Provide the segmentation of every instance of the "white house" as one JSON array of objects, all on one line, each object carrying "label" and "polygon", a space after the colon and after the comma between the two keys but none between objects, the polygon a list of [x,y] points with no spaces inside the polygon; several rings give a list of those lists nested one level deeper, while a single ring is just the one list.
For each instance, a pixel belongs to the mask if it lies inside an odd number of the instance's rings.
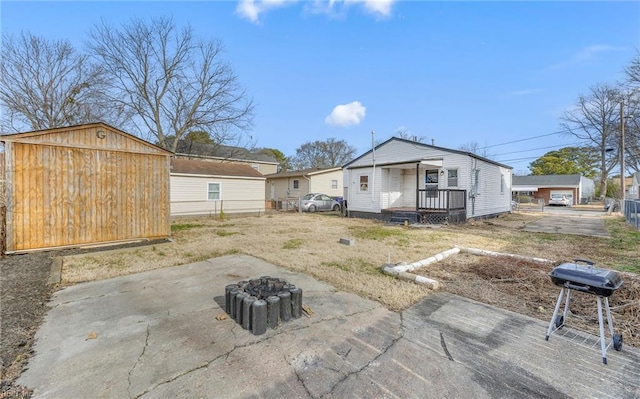
[{"label": "white house", "polygon": [[265,177],[258,171],[246,164],[212,162],[182,159],[172,159],[170,177],[170,213],[172,217],[181,216],[194,216],[198,215],[217,216],[244,213],[265,213]]},{"label": "white house", "polygon": [[370,217],[392,220],[394,212],[412,212],[418,221],[438,223],[444,221],[460,223],[472,218],[491,217],[511,211],[511,167],[464,151],[449,149],[393,137],[343,166],[344,195],[350,217]]},{"label": "white house", "polygon": [[342,197],[343,193],[343,174],[340,166],[335,168],[317,169],[317,168],[298,171],[288,171],[266,175],[266,198],[273,200],[284,198],[300,197],[310,193],[323,193],[333,197]]}]

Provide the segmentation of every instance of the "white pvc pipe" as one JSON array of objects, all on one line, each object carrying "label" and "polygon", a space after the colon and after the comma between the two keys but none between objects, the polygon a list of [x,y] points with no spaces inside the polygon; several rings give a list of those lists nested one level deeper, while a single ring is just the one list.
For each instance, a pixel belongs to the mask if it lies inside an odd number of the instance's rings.
[{"label": "white pvc pipe", "polygon": [[428,265],[442,260],[452,255],[456,254],[460,252],[459,248],[455,247],[430,257],[410,264],[402,265],[395,266],[395,269],[402,272],[411,271]]},{"label": "white pvc pipe", "polygon": [[554,263],[554,261],[546,259],[533,257],[529,257],[520,255],[505,253],[496,252],[484,250],[473,248],[468,248],[464,247],[456,246],[461,252],[469,253],[475,255],[501,256],[524,260],[527,260],[544,263]]}]

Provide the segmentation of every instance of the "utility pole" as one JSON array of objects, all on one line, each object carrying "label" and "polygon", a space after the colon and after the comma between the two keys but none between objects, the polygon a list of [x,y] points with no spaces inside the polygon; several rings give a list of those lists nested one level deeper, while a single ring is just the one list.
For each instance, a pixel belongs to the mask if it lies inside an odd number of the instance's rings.
[{"label": "utility pole", "polygon": [[620,105],[621,130],[620,143],[620,163],[621,173],[620,171],[621,179],[621,197],[622,201],[621,205],[620,210],[623,211],[625,196],[625,126],[624,103],[624,99],[622,99]]}]

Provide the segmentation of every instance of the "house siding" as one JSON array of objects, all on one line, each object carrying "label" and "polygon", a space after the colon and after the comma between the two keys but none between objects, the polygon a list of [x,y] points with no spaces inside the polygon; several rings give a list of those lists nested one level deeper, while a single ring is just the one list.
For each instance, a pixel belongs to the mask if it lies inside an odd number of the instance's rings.
[{"label": "house siding", "polygon": [[[265,179],[213,176],[200,176],[194,175],[190,176],[171,174],[171,216],[189,216],[202,215],[217,216],[222,210],[225,214],[242,213],[261,213],[265,211],[264,191],[265,187]],[[208,200],[208,183],[221,183],[221,200]]]},{"label": "house siding", "polygon": [[[419,189],[425,189],[426,169],[438,169],[438,189],[458,189],[467,191],[467,218],[482,217],[511,211],[511,169],[464,153],[402,141],[392,140],[378,147],[375,152],[375,175],[372,164],[374,159],[374,152],[369,152],[346,166],[343,171],[345,190],[348,194],[348,206],[351,211],[380,213],[382,209],[393,207],[416,207],[416,167],[409,168],[405,165],[400,176],[402,197],[401,202],[394,195],[394,190],[390,191],[393,179],[394,169],[401,163],[410,163],[421,159],[432,162],[432,165],[420,164],[417,181]],[[369,175],[369,192],[359,191],[360,175]],[[475,197],[471,196],[476,167],[479,171],[479,182],[478,193]],[[448,186],[448,170],[457,170],[457,186]]]},{"label": "house siding", "polygon": [[[310,192],[318,192],[326,194],[333,197],[343,196],[343,179],[342,172],[339,170],[334,172],[324,173],[319,174],[310,176],[311,181],[310,188]],[[332,189],[332,180],[337,180],[337,185],[335,189]]]},{"label": "house siding", "polygon": [[[314,173],[304,175],[267,176],[267,180],[265,190],[265,198],[272,200],[289,197],[300,197],[310,193],[323,193],[333,197],[343,196],[343,175],[341,170],[333,170],[333,171]],[[299,180],[299,185],[298,189],[294,189],[293,184],[293,180]],[[331,180],[337,180],[337,189],[332,189]],[[271,187],[273,183],[274,188],[273,193]]]}]

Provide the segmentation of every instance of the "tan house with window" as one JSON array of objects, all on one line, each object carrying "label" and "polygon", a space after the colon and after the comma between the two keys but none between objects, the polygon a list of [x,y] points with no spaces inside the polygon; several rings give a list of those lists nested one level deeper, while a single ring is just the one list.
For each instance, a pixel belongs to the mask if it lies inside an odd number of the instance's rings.
[{"label": "tan house with window", "polygon": [[343,173],[340,167],[324,169],[311,169],[300,171],[290,171],[266,175],[266,190],[265,197],[267,200],[274,201],[285,199],[296,199],[309,193],[323,193],[335,198],[343,196]]}]

